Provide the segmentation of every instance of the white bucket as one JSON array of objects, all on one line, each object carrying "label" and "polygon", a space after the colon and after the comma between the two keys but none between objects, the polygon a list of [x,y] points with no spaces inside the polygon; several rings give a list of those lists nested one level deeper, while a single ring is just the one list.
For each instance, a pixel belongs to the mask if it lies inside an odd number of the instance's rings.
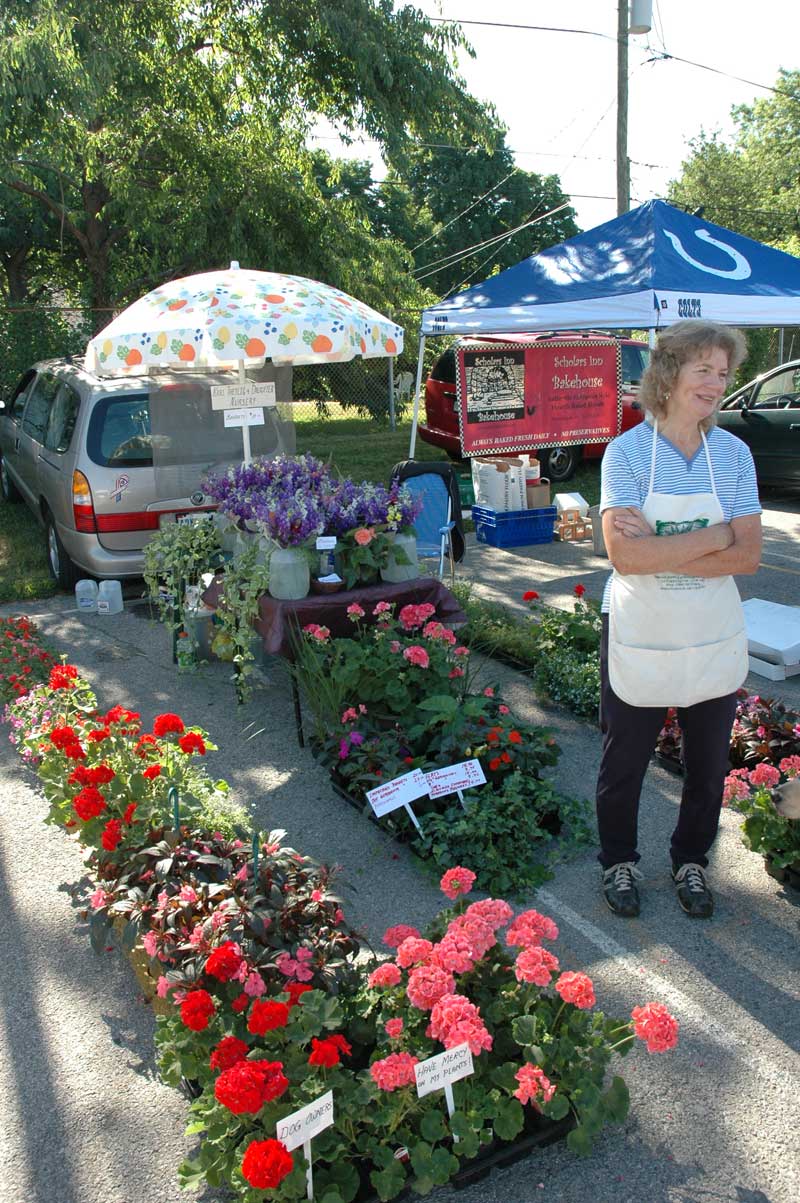
[{"label": "white bucket", "polygon": [[96,613],[98,605],[98,586],[96,581],[87,579],[82,579],[77,582],[75,588],[75,594],[76,604],[79,611],[89,613]]},{"label": "white bucket", "polygon": [[114,614],[122,612],[124,607],[122,597],[121,584],[119,580],[102,580],[99,586],[97,604],[97,612],[101,614]]}]

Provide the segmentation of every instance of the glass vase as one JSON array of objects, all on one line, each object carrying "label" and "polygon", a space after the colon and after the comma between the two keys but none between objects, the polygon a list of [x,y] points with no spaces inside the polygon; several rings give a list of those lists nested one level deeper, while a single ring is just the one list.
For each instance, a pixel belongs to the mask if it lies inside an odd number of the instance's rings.
[{"label": "glass vase", "polygon": [[300,548],[278,548],[273,549],[269,562],[269,580],[268,591],[273,598],[280,600],[298,600],[307,596],[310,588],[310,571],[307,557]]},{"label": "glass vase", "polygon": [[[388,564],[380,570],[381,580],[390,583],[397,583],[414,579],[419,576],[419,569],[417,555],[417,541],[415,535],[399,532],[389,536],[389,544]],[[404,552],[407,563],[399,563],[394,554],[396,547]]]}]

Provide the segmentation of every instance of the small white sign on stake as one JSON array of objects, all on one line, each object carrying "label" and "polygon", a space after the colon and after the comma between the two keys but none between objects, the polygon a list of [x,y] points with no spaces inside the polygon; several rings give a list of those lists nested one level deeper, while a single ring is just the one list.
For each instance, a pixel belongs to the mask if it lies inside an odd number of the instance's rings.
[{"label": "small white sign on stake", "polygon": [[331,1090],[307,1105],[279,1121],[276,1127],[276,1135],[290,1153],[302,1144],[307,1166],[307,1199],[313,1199],[313,1179],[311,1157],[311,1139],[334,1123],[333,1091]]},{"label": "small white sign on stake", "polygon": [[317,550],[334,550],[337,545],[337,536],[317,536],[315,545]]},{"label": "small white sign on stake", "polygon": [[224,412],[224,425],[226,428],[261,425],[265,425],[264,412],[263,408],[239,408],[237,409],[226,409]]},{"label": "small white sign on stake", "polygon": [[[444,1089],[448,1115],[452,1118],[455,1108],[452,1086],[454,1082],[472,1075],[474,1071],[472,1056],[469,1045],[465,1042],[416,1064],[414,1068],[418,1097],[421,1098],[440,1089]],[[454,1133],[454,1142],[459,1140]]]},{"label": "small white sign on stake", "polygon": [[212,410],[249,408],[256,406],[266,406],[271,407],[276,405],[276,389],[275,382],[243,381],[245,382],[230,385],[212,386],[211,390]]},{"label": "small white sign on stake", "polygon": [[461,791],[484,784],[486,779],[481,766],[476,758],[456,764],[433,770],[425,774],[429,795],[433,799],[457,792],[462,808],[467,809]]},{"label": "small white sign on stake", "polygon": [[366,792],[366,796],[376,816],[381,817],[401,807],[405,808],[418,832],[423,835],[419,821],[410,804],[414,800],[428,794],[426,776],[419,768]]}]

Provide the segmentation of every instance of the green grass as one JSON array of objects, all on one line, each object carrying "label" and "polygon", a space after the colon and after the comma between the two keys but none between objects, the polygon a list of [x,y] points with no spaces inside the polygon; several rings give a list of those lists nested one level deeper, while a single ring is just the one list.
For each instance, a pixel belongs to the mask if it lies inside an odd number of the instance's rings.
[{"label": "green grass", "polygon": [[57,586],[50,575],[48,567],[44,534],[32,514],[23,503],[14,504],[2,501],[0,505],[0,602],[6,603],[48,597],[57,592]]}]

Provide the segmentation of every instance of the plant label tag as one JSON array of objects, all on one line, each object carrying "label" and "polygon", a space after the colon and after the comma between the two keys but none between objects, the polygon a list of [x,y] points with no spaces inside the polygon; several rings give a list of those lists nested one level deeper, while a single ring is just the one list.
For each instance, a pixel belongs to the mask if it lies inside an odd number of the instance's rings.
[{"label": "plant label tag", "polygon": [[309,1143],[312,1138],[334,1123],[334,1114],[333,1091],[329,1091],[309,1104],[280,1120],[276,1127],[276,1136],[290,1152],[301,1145]]},{"label": "plant label tag", "polygon": [[275,382],[266,382],[246,381],[234,385],[212,386],[211,390],[212,410],[220,410],[246,409],[256,406],[267,406],[271,407],[276,405],[276,387]]},{"label": "plant label tag", "polygon": [[259,425],[264,425],[265,423],[263,408],[241,408],[239,409],[226,409],[224,412],[224,424],[225,428]]},{"label": "plant label tag", "polygon": [[337,545],[337,536],[318,536],[315,545],[317,550],[334,550]]},{"label": "plant label tag", "polygon": [[425,774],[418,768],[367,792],[366,796],[376,816],[381,817],[429,793]]},{"label": "plant label tag", "polygon": [[455,1082],[473,1074],[474,1070],[472,1055],[468,1044],[465,1042],[416,1064],[414,1068],[418,1097],[421,1098],[436,1091],[450,1086]]},{"label": "plant label tag", "polygon": [[485,783],[486,779],[478,759],[472,759],[461,763],[430,771],[425,776],[428,788],[429,796],[433,799],[481,785]]}]

